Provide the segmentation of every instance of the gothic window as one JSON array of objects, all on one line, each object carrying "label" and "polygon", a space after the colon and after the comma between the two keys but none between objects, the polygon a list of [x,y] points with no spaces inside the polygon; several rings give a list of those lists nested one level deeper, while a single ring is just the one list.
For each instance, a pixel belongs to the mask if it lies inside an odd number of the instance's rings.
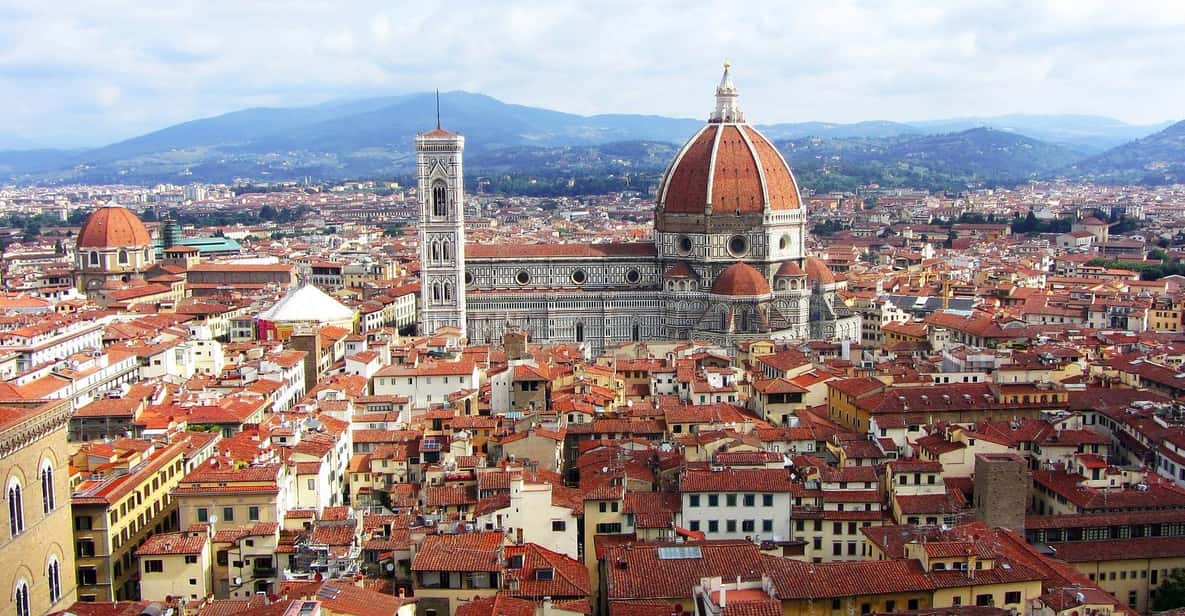
[{"label": "gothic window", "polygon": [[439,283],[432,283],[432,299],[434,303],[439,303],[441,300],[441,287]]},{"label": "gothic window", "polygon": [[453,291],[451,283],[445,283],[443,291],[444,301],[448,302],[452,300]]},{"label": "gothic window", "polygon": [[129,260],[129,256],[127,250],[121,249],[118,254],[118,260],[119,264],[128,264]]},{"label": "gothic window", "polygon": [[584,325],[581,321],[575,324],[575,342],[584,342]]},{"label": "gothic window", "polygon": [[60,569],[60,563],[55,555],[51,555],[47,568],[47,576],[49,595],[51,604],[55,603],[62,597]]},{"label": "gothic window", "polygon": [[433,216],[443,217],[447,215],[447,188],[445,182],[438,180],[432,185],[432,208]]},{"label": "gothic window", "polygon": [[450,258],[451,244],[447,240],[442,242],[441,247],[441,259],[447,262]]},{"label": "gothic window", "polygon": [[31,616],[29,593],[29,587],[27,581],[22,579],[17,583],[14,595],[14,600],[17,616]]},{"label": "gothic window", "polygon": [[11,535],[14,537],[24,531],[23,504],[22,488],[18,480],[14,478],[10,481],[8,489],[8,499]]},{"label": "gothic window", "polygon": [[48,460],[42,461],[42,468],[40,472],[40,476],[43,499],[43,513],[47,514],[51,511],[56,508],[56,497],[54,489],[54,481],[52,463]]}]

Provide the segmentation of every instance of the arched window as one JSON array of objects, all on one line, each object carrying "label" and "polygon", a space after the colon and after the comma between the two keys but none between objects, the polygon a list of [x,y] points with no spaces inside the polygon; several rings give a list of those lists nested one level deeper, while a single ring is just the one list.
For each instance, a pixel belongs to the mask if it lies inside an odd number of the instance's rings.
[{"label": "arched window", "polygon": [[439,283],[433,283],[432,288],[432,296],[433,302],[437,302],[437,303],[441,301],[441,287]]},{"label": "arched window", "polygon": [[723,310],[720,314],[720,331],[727,331],[728,327],[728,317],[727,310]]},{"label": "arched window", "polygon": [[148,262],[150,260],[150,256],[149,249],[145,248],[143,252],[143,258],[144,262]]},{"label": "arched window", "polygon": [[99,265],[99,256],[97,252],[91,251],[89,254],[89,265]]},{"label": "arched window", "polygon": [[24,531],[23,504],[23,498],[21,485],[18,480],[14,478],[10,481],[7,494],[8,498],[11,536],[15,536]]},{"label": "arched window", "polygon": [[433,184],[432,191],[432,211],[433,215],[442,217],[447,215],[447,190],[446,185],[442,180],[438,180]]},{"label": "arched window", "polygon": [[440,244],[436,241],[432,241],[430,249],[431,261],[435,262],[440,260]]},{"label": "arched window", "polygon": [[631,339],[636,342],[640,341],[640,324],[635,323],[632,328],[632,334]]},{"label": "arched window", "polygon": [[584,342],[584,325],[581,321],[575,324],[575,342]]},{"label": "arched window", "polygon": [[43,513],[47,514],[56,508],[56,496],[54,488],[54,480],[52,463],[48,460],[43,460],[40,473],[40,477],[43,500]]},{"label": "arched window", "polygon": [[747,310],[741,312],[741,318],[740,331],[749,331],[749,313]]},{"label": "arched window", "polygon": [[443,289],[443,298],[445,302],[451,301],[453,293],[452,284],[450,283],[445,283]]},{"label": "arched window", "polygon": [[60,570],[60,563],[55,555],[51,555],[49,561],[47,568],[47,578],[49,590],[50,604],[56,603],[62,597]]},{"label": "arched window", "polygon": [[118,254],[118,260],[119,264],[128,264],[129,260],[129,256],[127,250],[121,249]]},{"label": "arched window", "polygon": [[447,240],[442,242],[441,251],[442,260],[447,261],[450,259],[451,244]]},{"label": "arched window", "polygon": [[22,579],[17,582],[14,594],[14,601],[17,616],[31,616],[29,593],[29,587],[27,581]]}]

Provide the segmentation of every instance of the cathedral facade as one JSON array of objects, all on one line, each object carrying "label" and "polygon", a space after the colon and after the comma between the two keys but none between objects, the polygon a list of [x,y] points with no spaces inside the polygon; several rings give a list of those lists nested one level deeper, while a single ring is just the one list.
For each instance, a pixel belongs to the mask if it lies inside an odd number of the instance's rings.
[{"label": "cathedral facade", "polygon": [[665,173],[658,190],[653,241],[582,244],[464,244],[461,165],[462,137],[438,128],[416,137],[420,206],[420,241],[423,331],[431,332],[442,326],[458,327],[475,343],[497,341],[508,324],[523,328],[534,341],[587,343],[594,351],[621,342],[690,339],[713,342],[731,350],[741,341],[761,339],[801,340],[806,339],[860,340],[860,319],[835,295],[843,286],[821,260],[806,255],[806,211],[794,177],[783,157],[759,131],[747,124],[738,104],[737,93],[726,64],[709,121],[682,147]]}]

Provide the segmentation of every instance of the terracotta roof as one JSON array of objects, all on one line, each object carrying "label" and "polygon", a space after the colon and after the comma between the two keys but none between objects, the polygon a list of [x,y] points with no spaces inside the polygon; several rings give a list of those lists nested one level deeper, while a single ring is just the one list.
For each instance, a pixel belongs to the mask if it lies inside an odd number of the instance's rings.
[{"label": "terracotta roof", "polygon": [[728,267],[716,278],[711,287],[711,293],[719,295],[741,296],[768,295],[771,291],[768,283],[760,272],[746,263],[738,262]]},{"label": "terracotta roof", "polygon": [[83,248],[145,247],[152,243],[151,237],[145,226],[136,215],[126,208],[118,206],[104,206],[95,210],[80,229],[76,246]]},{"label": "terracotta roof", "polygon": [[455,535],[428,535],[413,560],[412,571],[427,571],[496,572],[501,570],[503,534],[499,532],[481,532]]},{"label": "terracotta roof", "polygon": [[[515,568],[506,567],[505,575],[508,580],[517,580],[519,586],[510,593],[517,597],[541,598],[546,597],[588,597],[590,590],[589,571],[582,563],[563,554],[552,551],[535,544],[527,544],[522,546],[510,546],[505,548],[504,555],[508,562],[518,556],[522,557],[521,567]],[[541,575],[540,571],[550,570],[551,576]]]},{"label": "terracotta roof", "polygon": [[822,284],[832,284],[836,282],[835,275],[827,265],[821,260],[815,257],[807,257],[804,259],[805,270],[808,280]]},{"label": "terracotta roof", "polygon": [[135,556],[200,554],[206,547],[208,540],[208,535],[204,532],[188,532],[160,533],[152,535],[135,551]]}]

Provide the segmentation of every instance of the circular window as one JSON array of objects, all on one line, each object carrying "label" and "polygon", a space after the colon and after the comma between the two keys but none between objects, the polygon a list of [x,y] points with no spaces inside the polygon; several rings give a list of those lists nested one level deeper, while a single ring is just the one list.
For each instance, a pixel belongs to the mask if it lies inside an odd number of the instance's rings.
[{"label": "circular window", "polygon": [[466,285],[472,285],[474,282],[474,275],[470,272],[465,272],[464,281]]},{"label": "circular window", "polygon": [[522,270],[517,273],[515,277],[516,282],[521,285],[525,285],[529,283],[531,278],[529,272]]},{"label": "circular window", "polygon": [[780,239],[779,243],[779,247],[781,250],[785,250],[789,247],[790,243],[790,235],[783,235]]},{"label": "circular window", "polygon": [[734,256],[742,256],[748,252],[749,248],[749,241],[743,236],[738,235],[733,237],[729,240],[728,247],[730,253]]},{"label": "circular window", "polygon": [[677,248],[680,253],[685,254],[689,254],[692,249],[692,241],[689,237],[685,236],[680,236],[677,240]]},{"label": "circular window", "polygon": [[587,278],[586,271],[578,269],[572,272],[571,277],[572,282],[578,285],[580,285],[586,282]]},{"label": "circular window", "polygon": [[641,277],[640,272],[635,269],[631,269],[626,272],[625,276],[625,280],[630,284],[636,284],[640,281]]}]

